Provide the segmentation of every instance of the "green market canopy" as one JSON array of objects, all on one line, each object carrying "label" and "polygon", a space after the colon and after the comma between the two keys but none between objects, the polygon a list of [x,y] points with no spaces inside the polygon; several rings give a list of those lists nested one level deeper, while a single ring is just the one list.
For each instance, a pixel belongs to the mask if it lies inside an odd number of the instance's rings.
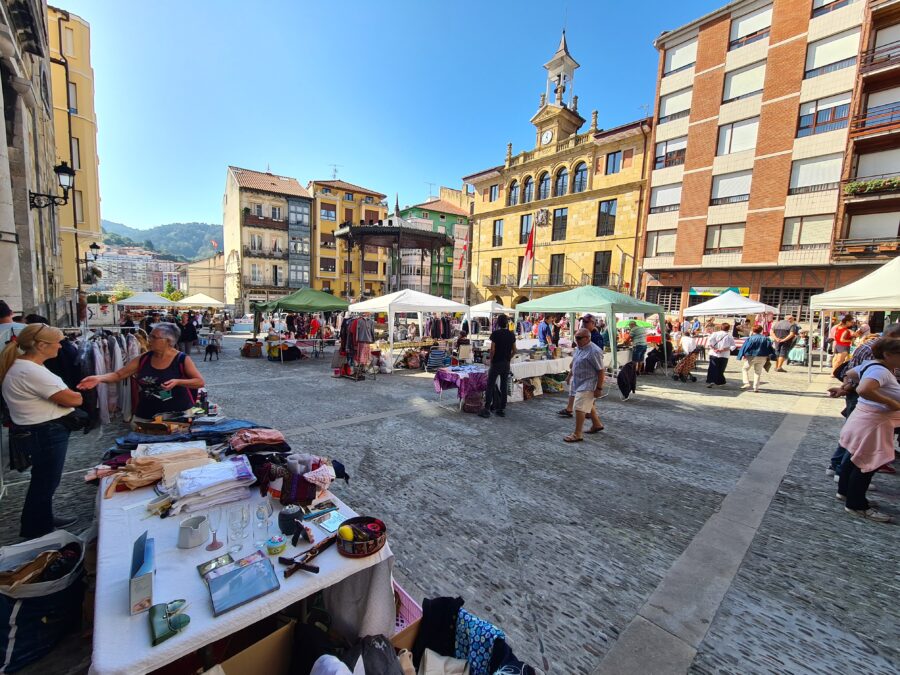
[{"label": "green market canopy", "polygon": [[617,368],[617,358],[615,326],[617,313],[644,314],[657,314],[660,319],[660,330],[664,332],[665,322],[664,310],[661,306],[634,298],[630,296],[597,286],[583,286],[518,304],[515,308],[516,317],[521,313],[566,313],[571,314],[580,313],[605,314],[607,328],[610,340],[613,368]]},{"label": "green market canopy", "polygon": [[286,296],[269,302],[255,305],[255,312],[289,311],[298,312],[310,312],[343,311],[347,309],[349,305],[347,301],[328,293],[308,288],[304,288]]}]

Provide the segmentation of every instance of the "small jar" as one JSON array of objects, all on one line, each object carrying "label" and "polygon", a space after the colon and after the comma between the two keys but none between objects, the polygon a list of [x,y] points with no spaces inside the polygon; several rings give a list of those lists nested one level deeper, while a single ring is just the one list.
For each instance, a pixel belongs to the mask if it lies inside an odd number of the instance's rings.
[{"label": "small jar", "polygon": [[266,543],[266,550],[269,555],[279,555],[285,551],[287,543],[285,537],[281,535],[276,535],[269,538]]}]

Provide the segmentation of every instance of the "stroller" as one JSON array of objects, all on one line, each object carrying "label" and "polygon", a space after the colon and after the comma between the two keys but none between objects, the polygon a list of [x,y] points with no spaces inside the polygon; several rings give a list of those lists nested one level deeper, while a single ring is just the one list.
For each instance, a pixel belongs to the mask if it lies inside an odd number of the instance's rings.
[{"label": "stroller", "polygon": [[674,369],[673,380],[684,382],[696,382],[697,378],[691,372],[696,363],[700,349],[696,347],[693,351],[685,355],[676,355],[676,363]]}]

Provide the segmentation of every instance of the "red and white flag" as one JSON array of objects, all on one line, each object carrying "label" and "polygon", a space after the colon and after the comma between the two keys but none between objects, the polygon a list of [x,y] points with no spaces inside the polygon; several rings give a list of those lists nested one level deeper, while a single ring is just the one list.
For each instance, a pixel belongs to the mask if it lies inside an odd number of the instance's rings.
[{"label": "red and white flag", "polygon": [[519,287],[524,287],[529,285],[531,275],[532,265],[534,257],[534,241],[536,228],[532,225],[529,235],[525,253],[520,274]]},{"label": "red and white flag", "polygon": [[468,246],[468,232],[467,232],[462,251],[461,255],[459,259],[458,270],[462,270],[465,258],[466,258]]}]

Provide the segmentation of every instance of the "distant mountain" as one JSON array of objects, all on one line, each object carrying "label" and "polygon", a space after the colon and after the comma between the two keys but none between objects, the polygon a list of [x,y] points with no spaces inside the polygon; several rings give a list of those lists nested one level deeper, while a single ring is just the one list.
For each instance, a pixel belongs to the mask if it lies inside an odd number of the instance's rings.
[{"label": "distant mountain", "polygon": [[223,229],[221,225],[195,222],[187,223],[172,223],[145,229],[133,228],[123,224],[102,219],[101,224],[105,234],[104,241],[109,244],[118,245],[135,244],[170,256],[193,260],[202,259],[214,255],[217,249],[212,245],[213,241],[217,242],[221,251],[223,240]]}]

